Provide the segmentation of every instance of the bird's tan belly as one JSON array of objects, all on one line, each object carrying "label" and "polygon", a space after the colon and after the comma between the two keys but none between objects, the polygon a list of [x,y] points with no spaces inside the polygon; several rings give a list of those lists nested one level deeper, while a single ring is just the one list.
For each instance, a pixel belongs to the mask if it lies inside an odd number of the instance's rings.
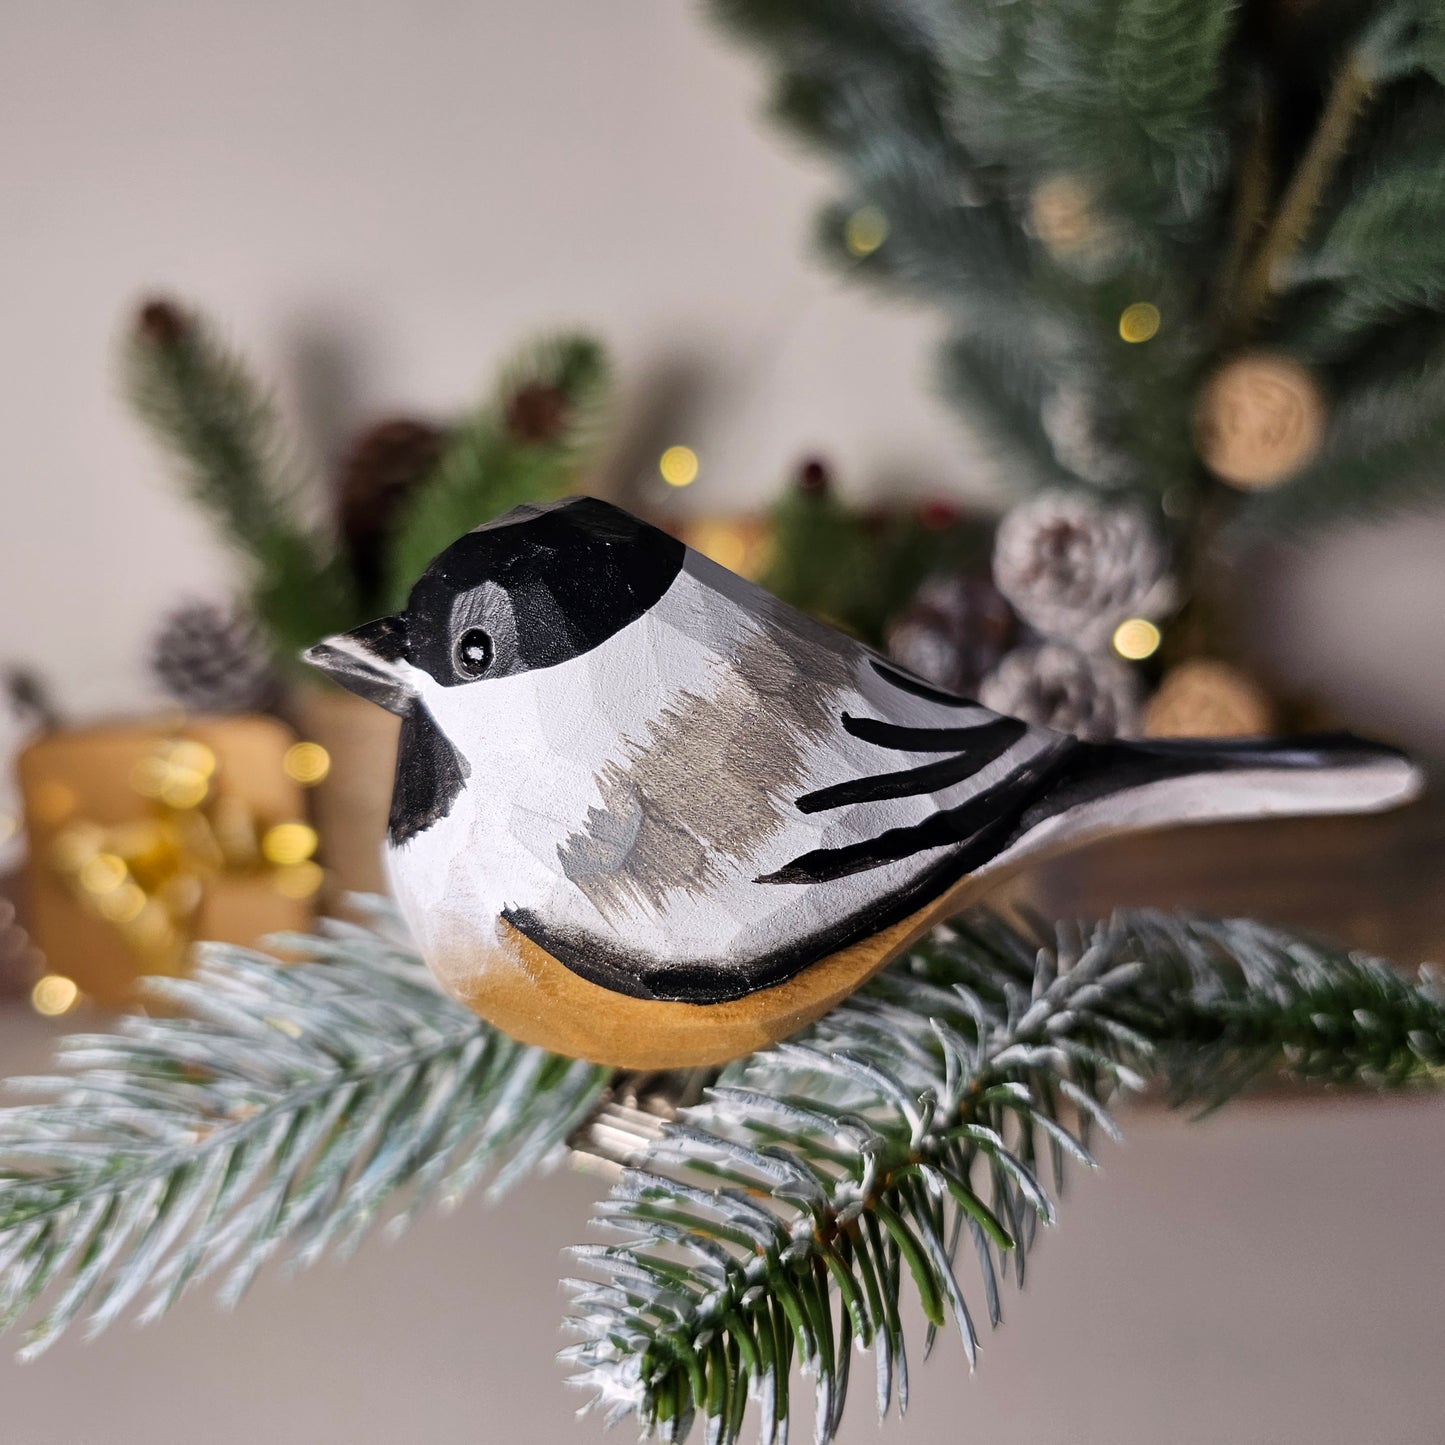
[{"label": "bird's tan belly", "polygon": [[498,921],[498,943],[481,957],[475,940],[438,951],[429,959],[442,987],[461,1003],[516,1039],[565,1055],[617,1067],[657,1069],[719,1064],[785,1039],[842,1001],[933,925],[967,905],[984,880],[970,875],[914,914],[811,965],[784,982],[721,1003],[695,1004],[641,999],[613,991],[582,978],[506,922]]}]

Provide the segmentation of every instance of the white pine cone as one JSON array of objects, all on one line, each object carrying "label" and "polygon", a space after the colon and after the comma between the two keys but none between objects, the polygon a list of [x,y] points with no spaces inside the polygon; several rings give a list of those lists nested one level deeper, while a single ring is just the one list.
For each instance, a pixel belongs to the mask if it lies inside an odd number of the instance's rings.
[{"label": "white pine cone", "polygon": [[1105,507],[1075,493],[1049,491],[1012,509],[1001,521],[995,541],[994,582],[1021,617],[1044,637],[1065,640],[1085,650],[1104,646],[1119,623],[1132,616],[1158,617],[1170,609],[1175,591],[1168,574],[1169,552],[1161,536],[1141,512],[1130,506]]},{"label": "white pine cone", "polygon": [[1070,733],[1086,741],[1103,741],[1137,732],[1140,703],[1137,681],[1131,669],[1111,656],[1086,654],[1066,645],[1046,643],[1014,649],[983,681],[979,699],[985,707],[1030,723]]},{"label": "white pine cone", "polygon": [[1095,398],[1080,388],[1059,386],[1045,400],[1040,411],[1040,422],[1056,457],[1062,466],[1086,481],[1103,488],[1124,488],[1135,479],[1138,469],[1117,431],[1103,416]]},{"label": "white pine cone", "polygon": [[275,703],[280,689],[266,641],[249,610],[241,605],[192,600],[177,607],[166,616],[151,643],[151,669],[163,690],[190,712],[200,714],[232,714],[265,710]]},{"label": "white pine cone", "polygon": [[936,573],[924,579],[907,607],[890,625],[885,638],[890,655],[923,678],[944,689],[967,696],[974,695],[983,676],[998,662],[1012,641],[1018,625],[1011,608],[988,578],[963,574]]}]

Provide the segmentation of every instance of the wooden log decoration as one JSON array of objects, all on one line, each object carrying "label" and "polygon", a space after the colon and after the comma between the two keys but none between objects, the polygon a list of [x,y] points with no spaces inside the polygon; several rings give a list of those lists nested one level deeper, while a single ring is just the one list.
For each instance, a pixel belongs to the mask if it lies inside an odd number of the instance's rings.
[{"label": "wooden log decoration", "polygon": [[1416,792],[1419,773],[1401,753],[1342,735],[1305,741],[1083,743],[939,690],[614,506],[583,498],[516,509],[447,547],[415,586],[405,611],[313,646],[307,660],[403,719],[385,859],[392,887],[424,957],[448,992],[514,1037],[567,1054],[636,1069],[719,1063],[787,1036],[844,998],[931,926],[1022,862],[1103,832],[1193,820],[1386,808]]},{"label": "wooden log decoration", "polygon": [[1195,415],[1196,439],[1201,458],[1213,474],[1230,485],[1248,491],[1269,489],[1290,478],[1317,454],[1324,433],[1325,410],[1318,386],[1311,374],[1293,360],[1277,354],[1260,352],[1238,356],[1218,369],[1201,389]]}]

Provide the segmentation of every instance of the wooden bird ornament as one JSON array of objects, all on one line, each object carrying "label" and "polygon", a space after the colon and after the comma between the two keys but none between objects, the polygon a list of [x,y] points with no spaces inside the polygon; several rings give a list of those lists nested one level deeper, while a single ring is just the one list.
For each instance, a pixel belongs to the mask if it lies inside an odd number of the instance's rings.
[{"label": "wooden bird ornament", "polygon": [[938,690],[831,627],[813,620],[619,508],[592,498],[516,509],[460,538],[433,561],[402,612],[322,642],[305,656],[341,684],[403,717],[385,859],[394,893],[429,965],[451,995],[516,1038],[573,1056],[636,1069],[720,1063],[791,1034],[848,995],[932,925],[1017,864],[1105,832],[1211,819],[1384,809],[1418,790],[1418,771],[1400,752],[1343,735],[1303,740],[1083,742]]}]

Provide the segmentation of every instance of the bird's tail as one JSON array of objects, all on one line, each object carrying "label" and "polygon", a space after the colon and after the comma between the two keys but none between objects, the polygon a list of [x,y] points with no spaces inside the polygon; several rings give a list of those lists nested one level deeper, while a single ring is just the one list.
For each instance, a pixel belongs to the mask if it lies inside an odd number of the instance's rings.
[{"label": "bird's tail", "polygon": [[1034,817],[1025,819],[1031,851],[1096,834],[1231,819],[1376,812],[1407,802],[1419,794],[1424,780],[1419,768],[1401,751],[1343,733],[1284,739],[1130,740],[1078,745]]}]

